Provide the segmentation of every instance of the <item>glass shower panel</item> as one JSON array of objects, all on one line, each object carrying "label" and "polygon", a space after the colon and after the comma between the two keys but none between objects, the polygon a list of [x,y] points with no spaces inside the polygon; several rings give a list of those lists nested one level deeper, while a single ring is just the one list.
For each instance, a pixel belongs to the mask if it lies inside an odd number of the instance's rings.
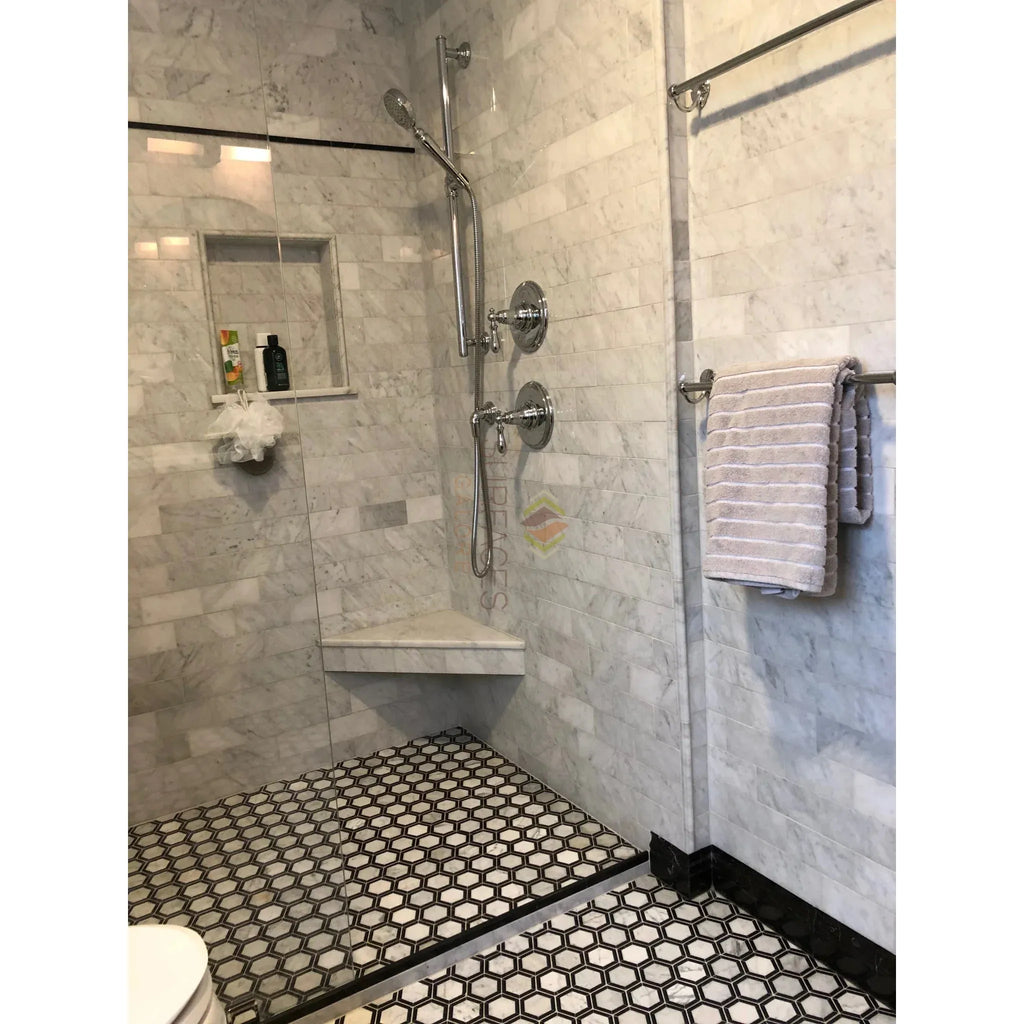
[{"label": "glass shower panel", "polygon": [[[324,247],[279,239],[268,144],[247,138],[138,128],[129,130],[131,198],[129,207],[130,467],[130,846],[129,923],[174,923],[195,929],[207,943],[214,986],[230,1014],[258,1008],[264,1020],[294,1011],[320,992],[350,980],[344,869],[337,842],[330,748],[298,419],[294,396],[280,395],[271,407],[280,417],[280,436],[260,460],[232,461],[210,429],[239,389],[256,393],[255,344],[259,333],[275,333],[291,349],[295,326],[288,309],[289,268],[320,271]],[[239,345],[243,378],[227,383],[220,332]],[[325,368],[341,379],[345,367],[327,360]]]}]

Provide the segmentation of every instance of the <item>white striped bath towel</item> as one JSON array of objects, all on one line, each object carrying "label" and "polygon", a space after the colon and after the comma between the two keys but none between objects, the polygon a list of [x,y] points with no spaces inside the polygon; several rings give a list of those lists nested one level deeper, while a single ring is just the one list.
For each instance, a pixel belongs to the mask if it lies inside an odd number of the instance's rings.
[{"label": "white striped bath towel", "polygon": [[[841,423],[844,401],[842,381],[856,370],[856,362],[848,356],[837,359],[739,367],[716,376],[709,401],[705,463],[705,502],[707,537],[703,571],[706,577],[761,588],[765,592],[793,598],[799,593],[820,596],[831,596],[836,589]],[[858,433],[855,422],[843,463],[856,484],[858,471],[870,478],[870,458],[865,431]],[[854,490],[843,501],[851,516],[867,515]],[[852,416],[857,408],[855,395],[850,397],[849,410]]]}]

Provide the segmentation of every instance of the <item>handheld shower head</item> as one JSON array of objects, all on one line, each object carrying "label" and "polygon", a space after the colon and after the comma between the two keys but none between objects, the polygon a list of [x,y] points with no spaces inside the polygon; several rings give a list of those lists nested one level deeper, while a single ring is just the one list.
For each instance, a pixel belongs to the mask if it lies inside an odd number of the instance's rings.
[{"label": "handheld shower head", "polygon": [[384,93],[383,100],[388,115],[401,127],[410,131],[415,129],[416,122],[413,108],[407,97],[400,90],[393,88]]},{"label": "handheld shower head", "polygon": [[467,191],[471,191],[469,181],[455,166],[426,131],[416,126],[415,115],[410,101],[400,90],[392,88],[384,94],[383,101],[388,115],[401,127],[412,132],[423,147],[446,171],[450,178]]}]

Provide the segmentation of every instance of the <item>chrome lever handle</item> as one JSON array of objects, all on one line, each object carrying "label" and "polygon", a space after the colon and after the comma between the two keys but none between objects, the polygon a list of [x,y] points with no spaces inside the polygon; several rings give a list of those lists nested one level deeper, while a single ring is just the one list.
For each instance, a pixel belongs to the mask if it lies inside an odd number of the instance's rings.
[{"label": "chrome lever handle", "polygon": [[500,319],[503,314],[497,313],[494,308],[491,308],[488,314],[489,328],[490,348],[493,353],[499,353],[501,348],[500,337],[497,327],[499,322],[506,322]]}]

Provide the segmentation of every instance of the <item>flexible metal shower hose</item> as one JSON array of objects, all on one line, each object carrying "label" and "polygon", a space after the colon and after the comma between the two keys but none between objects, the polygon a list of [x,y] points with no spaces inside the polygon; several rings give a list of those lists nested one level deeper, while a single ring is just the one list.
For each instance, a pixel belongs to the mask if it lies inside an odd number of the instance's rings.
[{"label": "flexible metal shower hose", "polygon": [[[474,575],[478,578],[484,578],[491,568],[493,552],[492,520],[484,454],[484,425],[482,421],[474,430],[474,478],[473,519],[471,537],[471,564]],[[474,410],[482,409],[485,344],[483,321],[484,293],[484,279],[482,241],[482,229],[477,201],[473,190],[468,190],[472,211],[474,254]],[[486,557],[481,568],[477,564],[479,506],[482,500],[484,511],[486,542]]]}]

